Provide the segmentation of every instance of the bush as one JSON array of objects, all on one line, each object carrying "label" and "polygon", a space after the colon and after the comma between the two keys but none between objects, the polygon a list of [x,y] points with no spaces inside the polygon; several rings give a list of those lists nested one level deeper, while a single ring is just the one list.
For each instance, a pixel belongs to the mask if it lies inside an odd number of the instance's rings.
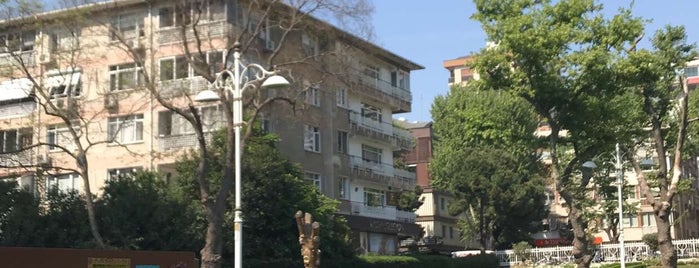
[{"label": "bush", "polygon": [[[631,263],[626,263],[626,267],[629,268],[644,268],[648,267],[647,265],[641,262],[635,262]],[[600,268],[618,268],[620,267],[620,263],[611,263],[613,264],[608,264],[600,266]]]},{"label": "bush", "polygon": [[529,253],[531,249],[531,245],[529,245],[529,243],[525,241],[520,241],[522,242],[515,243],[512,248],[515,255],[519,260],[523,262],[529,259]]},{"label": "bush", "polygon": [[642,240],[649,248],[651,253],[655,253],[658,249],[658,245],[659,245],[657,233],[652,233],[644,235],[643,234]]},{"label": "bush", "polygon": [[[463,258],[452,258],[440,255],[417,255],[395,256],[374,256],[368,255],[350,259],[337,259],[321,260],[321,267],[346,268],[355,268],[360,267],[365,268],[411,268],[434,267],[447,268],[470,267],[497,268],[499,263],[495,256],[491,254],[485,255],[476,255]],[[271,267],[273,266],[255,266],[258,267]],[[279,265],[274,267],[288,267]]]}]

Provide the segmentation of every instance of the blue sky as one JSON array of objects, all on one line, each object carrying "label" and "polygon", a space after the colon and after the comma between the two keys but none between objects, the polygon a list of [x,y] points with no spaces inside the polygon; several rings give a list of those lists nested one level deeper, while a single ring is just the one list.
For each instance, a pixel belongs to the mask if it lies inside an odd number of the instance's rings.
[{"label": "blue sky", "polygon": [[[374,41],[379,45],[405,58],[424,66],[424,70],[416,71],[411,74],[411,87],[413,95],[412,112],[394,115],[396,118],[403,117],[410,121],[431,121],[430,110],[434,97],[448,93],[447,81],[449,74],[442,66],[443,61],[470,54],[482,48],[485,43],[485,36],[479,24],[469,18],[476,11],[472,0],[441,0],[433,1],[411,0],[374,0],[375,9],[374,18],[375,36]],[[689,42],[694,43],[699,42],[699,0],[673,0],[667,1],[645,0],[637,0],[632,9],[633,15],[653,20],[647,26],[646,39],[650,38],[656,30],[668,24],[685,26]],[[612,14],[621,6],[627,7],[631,1],[621,0],[599,1],[604,5],[605,13]]]}]

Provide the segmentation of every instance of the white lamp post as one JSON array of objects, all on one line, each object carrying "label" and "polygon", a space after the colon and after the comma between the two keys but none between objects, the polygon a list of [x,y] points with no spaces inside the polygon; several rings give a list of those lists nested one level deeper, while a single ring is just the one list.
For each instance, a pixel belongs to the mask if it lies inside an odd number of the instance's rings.
[{"label": "white lamp post", "polygon": [[[287,87],[290,83],[283,77],[278,75],[273,71],[269,71],[258,64],[250,64],[244,65],[240,62],[241,50],[241,46],[237,41],[233,47],[233,71],[227,69],[218,74],[212,85],[217,89],[224,89],[226,94],[231,94],[233,109],[233,118],[235,141],[234,157],[235,165],[235,198],[234,221],[234,268],[242,268],[242,229],[243,223],[241,207],[241,150],[240,146],[241,136],[240,132],[243,122],[243,106],[242,101],[243,91],[248,88],[252,88],[256,87],[255,83],[263,81],[261,87],[266,88],[278,88]],[[194,99],[195,101],[204,102],[216,101],[220,100],[219,95],[211,89],[207,89],[197,94]],[[254,79],[250,80],[247,76],[242,75],[253,69],[256,71]]]},{"label": "white lamp post", "polygon": [[[620,151],[620,147],[619,143],[616,143],[616,154],[614,155],[615,161],[615,166],[616,172],[618,196],[618,222],[619,240],[620,262],[620,267],[625,268],[625,249],[624,242],[623,219],[623,213],[622,188],[624,180],[623,175],[622,156]],[[594,169],[598,166],[593,162],[587,161],[581,165],[585,168]]]}]

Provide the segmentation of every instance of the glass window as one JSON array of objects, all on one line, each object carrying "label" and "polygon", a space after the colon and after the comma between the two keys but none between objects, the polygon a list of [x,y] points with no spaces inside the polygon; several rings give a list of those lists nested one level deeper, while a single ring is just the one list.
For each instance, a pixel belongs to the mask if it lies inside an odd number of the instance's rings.
[{"label": "glass window", "polygon": [[[71,134],[69,128],[63,125],[55,125],[47,127],[47,142],[49,151],[53,151],[60,150],[60,146],[67,150],[71,151],[77,148],[75,140]],[[75,131],[79,131],[79,128],[75,127]]]},{"label": "glass window", "polygon": [[31,128],[25,128],[21,129],[4,130],[0,131],[0,153],[15,152],[24,148],[32,144],[32,133]]},{"label": "glass window", "polygon": [[320,174],[310,172],[306,172],[304,176],[304,179],[308,181],[314,185],[319,190],[320,190],[321,184],[321,179]]},{"label": "glass window", "polygon": [[82,182],[79,175],[76,173],[69,173],[71,174],[66,174],[50,177],[46,179],[46,186],[47,194],[51,190],[57,190],[63,192],[78,191],[82,186]]},{"label": "glass window", "polygon": [[145,36],[144,25],[144,16],[140,16],[135,14],[124,14],[122,15],[118,15],[112,18],[110,39],[113,41],[118,41],[123,40],[123,41]]},{"label": "glass window", "polygon": [[108,133],[108,138],[110,142],[125,143],[138,142],[143,140],[143,114],[136,114],[138,115],[133,115],[114,117],[109,118]]},{"label": "glass window", "polygon": [[650,213],[643,213],[642,216],[642,225],[645,226],[656,226],[656,221],[655,216],[652,212]]},{"label": "glass window", "polygon": [[304,92],[305,96],[305,103],[315,106],[320,106],[320,97],[318,88],[310,87]]},{"label": "glass window", "polygon": [[687,67],[684,69],[686,77],[692,77],[699,76],[699,71],[697,66],[690,66],[692,67]]},{"label": "glass window", "polygon": [[380,190],[369,188],[365,188],[364,191],[364,201],[367,206],[372,206],[376,207],[380,206],[384,206],[386,201],[386,197],[385,192]]},{"label": "glass window", "polygon": [[318,43],[316,38],[306,33],[302,33],[302,45],[304,56],[309,57],[310,57],[318,55]]},{"label": "glass window", "polygon": [[347,89],[345,88],[338,88],[336,92],[336,98],[337,106],[343,107],[347,107]]},{"label": "glass window", "polygon": [[623,222],[622,222],[624,227],[638,227],[638,220],[637,215],[633,214],[625,214],[623,218]]},{"label": "glass window", "polygon": [[70,96],[76,97],[81,95],[81,72],[76,72],[68,71],[66,72],[56,72],[50,73],[47,77],[46,83],[49,90],[50,98],[58,98]]},{"label": "glass window", "polygon": [[320,147],[320,132],[319,127],[307,125],[305,126],[304,139],[304,149],[308,151],[316,152],[320,152],[321,148]]},{"label": "glass window", "polygon": [[338,194],[340,199],[344,199],[349,200],[349,192],[350,194],[349,187],[350,189],[349,181],[347,177],[340,177],[339,182],[339,189]]},{"label": "glass window", "polygon": [[382,112],[380,108],[364,103],[362,103],[361,114],[364,118],[367,118],[378,122],[382,122]]},{"label": "glass window", "polygon": [[338,131],[337,144],[337,149],[338,153],[341,153],[346,154],[348,151],[348,132],[342,131]]},{"label": "glass window", "polygon": [[115,91],[128,89],[132,89],[142,85],[144,80],[141,66],[139,66],[134,63],[126,63],[128,64],[115,65],[109,66],[110,80],[110,90]]},{"label": "glass window", "polygon": [[365,161],[376,163],[382,163],[381,159],[382,154],[382,150],[381,149],[366,145],[362,144],[362,159]]}]

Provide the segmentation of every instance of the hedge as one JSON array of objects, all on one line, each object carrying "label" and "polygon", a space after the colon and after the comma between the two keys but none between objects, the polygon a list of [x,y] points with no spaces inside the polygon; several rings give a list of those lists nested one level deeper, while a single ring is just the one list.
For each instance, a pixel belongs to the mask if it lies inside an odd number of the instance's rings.
[{"label": "hedge", "polygon": [[[338,268],[411,268],[434,267],[446,268],[471,267],[496,268],[499,263],[496,257],[491,254],[485,254],[453,259],[447,256],[435,255],[416,255],[394,256],[361,256],[350,259],[327,259],[321,260],[321,268],[329,267]],[[302,267],[302,264],[290,259],[258,260],[251,260],[249,259],[244,261],[244,267],[281,268],[297,268]]]}]

